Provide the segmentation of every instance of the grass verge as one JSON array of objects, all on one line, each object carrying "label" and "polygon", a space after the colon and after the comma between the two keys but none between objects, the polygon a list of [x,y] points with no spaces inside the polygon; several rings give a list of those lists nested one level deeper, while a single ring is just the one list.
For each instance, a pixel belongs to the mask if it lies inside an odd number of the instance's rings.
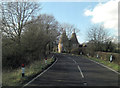
[{"label": "grass verge", "polygon": [[118,72],[119,71],[119,67],[118,69],[119,65],[118,64],[111,62],[100,59],[99,59],[92,57],[86,57],[88,58],[102,64],[108,67],[109,67],[114,70]]},{"label": "grass verge", "polygon": [[42,72],[43,70],[44,69],[52,63],[54,62],[54,59],[53,58],[47,59],[47,64],[45,64],[44,60],[36,61],[35,61],[31,64],[30,65],[25,67],[25,77],[22,77],[21,73],[22,71],[20,67],[19,69],[7,72],[3,72],[2,75],[2,79],[3,77],[2,82],[2,86],[22,86],[26,83],[31,79]]},{"label": "grass verge", "polygon": [[72,56],[76,55],[74,56],[81,56],[92,60],[104,65],[118,72],[120,72],[120,68],[119,67],[120,65],[117,64],[113,62],[110,63],[109,61],[106,61],[99,58],[100,59],[98,59],[94,57],[88,57],[83,55],[79,55],[71,54]]}]

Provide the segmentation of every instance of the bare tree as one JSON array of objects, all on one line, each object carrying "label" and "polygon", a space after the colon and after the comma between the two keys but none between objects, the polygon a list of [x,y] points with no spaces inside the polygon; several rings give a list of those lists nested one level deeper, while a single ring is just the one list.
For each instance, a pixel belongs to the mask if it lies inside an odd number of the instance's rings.
[{"label": "bare tree", "polygon": [[56,42],[56,40],[59,35],[59,29],[60,29],[58,21],[55,21],[57,20],[53,17],[55,16],[43,14],[39,16],[38,19],[39,19],[38,23],[44,25],[42,27],[44,28],[42,28],[45,32],[46,37],[45,38],[44,43],[43,47],[44,45],[44,50],[46,50],[46,46],[49,46],[49,51],[50,49],[51,51],[50,47],[54,46],[53,45],[53,42]]},{"label": "bare tree", "polygon": [[40,5],[36,3],[30,2],[5,2],[7,3],[2,3],[2,22],[3,26],[2,31],[5,33],[7,33],[5,34],[13,39],[17,37],[18,43],[20,43],[21,35],[24,29],[24,26],[27,25],[29,19],[30,21],[31,17],[35,15],[35,13],[39,11],[40,9]]},{"label": "bare tree", "polygon": [[44,31],[47,37],[48,36],[49,36],[48,41],[49,42],[55,41],[55,39],[58,35],[59,37],[59,28],[60,30],[58,21],[55,21],[57,20],[53,17],[55,16],[44,14],[39,15],[36,19],[35,17],[35,20],[33,20],[34,24],[38,25],[38,27],[39,29]]},{"label": "bare tree", "polygon": [[88,30],[87,35],[88,40],[96,42],[104,42],[109,40],[110,39],[108,33],[101,24],[100,26],[93,26]]},{"label": "bare tree", "polygon": [[90,43],[95,44],[93,45],[95,48],[95,50],[101,50],[103,46],[104,43],[110,41],[111,40],[108,33],[101,24],[100,26],[96,25],[98,26],[93,26],[88,30],[87,35],[87,39],[88,39]]},{"label": "bare tree", "polygon": [[[47,50],[45,49],[47,49],[46,46],[47,46],[51,47],[54,41],[55,42],[58,35],[59,37],[59,31],[58,33],[59,28],[59,24],[58,23],[54,17],[55,16],[50,15],[42,14],[40,15],[36,18],[31,21],[33,22],[29,22],[32,24],[27,25],[26,27],[27,31],[26,29],[25,33],[28,33],[24,35],[30,34],[29,38],[33,37],[32,38],[33,41],[31,42],[31,44],[33,43],[34,46],[35,43],[33,42],[35,39],[35,42],[38,42],[35,44],[38,44],[38,46],[36,46],[41,48],[38,50],[42,50],[44,51],[44,55],[45,54]],[[28,40],[27,38],[26,40]],[[30,32],[31,31],[33,32]]]}]

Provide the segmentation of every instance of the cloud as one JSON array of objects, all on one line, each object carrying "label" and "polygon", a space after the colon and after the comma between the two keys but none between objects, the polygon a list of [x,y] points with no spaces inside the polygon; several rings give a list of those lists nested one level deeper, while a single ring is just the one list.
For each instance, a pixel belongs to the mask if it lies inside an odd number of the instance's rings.
[{"label": "cloud", "polygon": [[112,38],[112,42],[117,43],[118,43],[118,36],[113,36]]},{"label": "cloud", "polygon": [[81,36],[77,35],[77,38],[80,39],[80,37]]},{"label": "cloud", "polygon": [[82,41],[79,35],[77,35],[78,42],[81,43],[83,42],[83,39]]},{"label": "cloud", "polygon": [[109,1],[105,3],[100,3],[96,5],[93,9],[86,9],[84,13],[86,17],[87,16],[92,16],[91,22],[92,21],[94,23],[103,23],[104,27],[107,28],[113,29],[117,30],[118,28],[118,0],[112,0],[110,1]]}]

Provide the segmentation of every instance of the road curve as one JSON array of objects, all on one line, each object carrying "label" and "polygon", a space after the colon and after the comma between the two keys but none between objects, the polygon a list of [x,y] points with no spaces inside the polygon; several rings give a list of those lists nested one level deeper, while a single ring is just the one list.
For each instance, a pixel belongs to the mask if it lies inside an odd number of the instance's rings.
[{"label": "road curve", "polygon": [[54,65],[52,66],[45,72],[41,75],[37,77],[34,81],[28,82],[30,83],[26,86],[50,86],[48,87],[53,86],[118,86],[118,74],[104,67],[89,60],[81,56],[75,56],[64,54],[55,54],[55,57],[58,59]]}]

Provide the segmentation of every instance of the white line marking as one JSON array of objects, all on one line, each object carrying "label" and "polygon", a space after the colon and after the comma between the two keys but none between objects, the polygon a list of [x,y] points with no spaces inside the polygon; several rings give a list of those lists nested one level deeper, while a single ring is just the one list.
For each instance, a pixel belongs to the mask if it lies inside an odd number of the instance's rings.
[{"label": "white line marking", "polygon": [[78,69],[82,77],[83,79],[84,77],[83,73],[80,67],[76,61],[74,59],[70,58],[71,59],[75,62],[74,63],[78,65]]},{"label": "white line marking", "polygon": [[78,68],[82,76],[83,79],[84,77],[84,76],[78,64]]},{"label": "white line marking", "polygon": [[77,64],[75,60],[73,59],[71,60],[73,60],[75,64]]},{"label": "white line marking", "polygon": [[102,66],[118,74],[120,74],[120,73],[104,65],[93,60],[89,59],[87,60],[89,60]]},{"label": "white line marking", "polygon": [[55,62],[49,67],[37,76],[30,81],[26,84],[22,87],[24,87],[28,85],[32,82],[43,74],[51,68],[58,60],[58,57]]}]

